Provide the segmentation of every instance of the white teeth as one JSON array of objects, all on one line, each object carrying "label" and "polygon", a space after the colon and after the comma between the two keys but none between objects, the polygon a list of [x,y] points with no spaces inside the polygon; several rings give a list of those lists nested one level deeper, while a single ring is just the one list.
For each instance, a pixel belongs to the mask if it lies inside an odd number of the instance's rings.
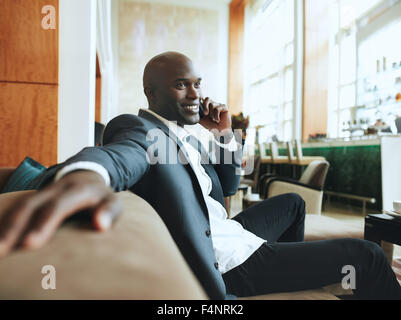
[{"label": "white teeth", "polygon": [[196,105],[192,105],[194,106],[185,106],[186,109],[195,110],[199,107]]}]

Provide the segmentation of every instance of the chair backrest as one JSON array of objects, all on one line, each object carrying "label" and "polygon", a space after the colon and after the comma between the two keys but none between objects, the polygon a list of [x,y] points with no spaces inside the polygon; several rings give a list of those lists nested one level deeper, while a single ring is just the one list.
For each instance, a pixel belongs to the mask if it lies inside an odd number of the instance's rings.
[{"label": "chair backrest", "polygon": [[297,139],[298,140],[295,140],[296,157],[297,160],[301,160],[303,157],[303,153],[302,148],[301,141]]},{"label": "chair backrest", "polygon": [[277,142],[271,142],[270,145],[270,154],[272,159],[277,159],[279,155],[278,147]]},{"label": "chair backrest", "polygon": [[291,141],[289,141],[285,144],[287,144],[287,151],[288,157],[290,162],[294,161],[296,158],[294,154],[293,145]]},{"label": "chair backrest", "polygon": [[264,154],[263,148],[263,144],[261,144],[257,143],[255,146],[255,152],[258,153],[258,154],[263,156]]},{"label": "chair backrest", "polygon": [[261,144],[261,156],[266,156],[266,153],[267,149],[271,148],[270,147],[268,143],[265,142]]},{"label": "chair backrest", "polygon": [[398,117],[395,121],[396,126],[398,134],[399,133],[401,133],[401,117]]},{"label": "chair backrest", "polygon": [[303,173],[299,181],[300,182],[304,184],[323,189],[327,174],[329,166],[329,162],[322,160],[315,160],[309,164]]},{"label": "chair backrest", "polygon": [[255,157],[251,157],[246,161],[250,160],[249,161],[253,160],[254,163],[253,170],[251,173],[244,175],[244,178],[247,179],[252,180],[255,182],[255,186],[257,183],[259,178],[259,174],[261,161],[261,156],[257,155],[253,156]]},{"label": "chair backrest", "polygon": [[257,156],[255,157],[254,166],[253,176],[254,186],[258,185],[257,184],[259,179],[260,166],[261,162],[261,156]]}]

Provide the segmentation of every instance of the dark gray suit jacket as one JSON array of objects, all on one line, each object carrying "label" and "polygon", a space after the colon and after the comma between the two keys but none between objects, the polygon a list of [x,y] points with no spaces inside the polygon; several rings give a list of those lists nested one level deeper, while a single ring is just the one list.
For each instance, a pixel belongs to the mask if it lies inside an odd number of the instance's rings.
[{"label": "dark gray suit jacket", "polygon": [[[154,150],[148,154],[147,150],[151,145],[155,146],[155,140],[147,140],[147,133],[154,128],[158,131],[157,137],[167,146],[167,154],[177,155],[182,144],[168,129],[161,121],[146,111],[140,110],[139,116],[131,115],[121,115],[110,121],[104,132],[102,147],[88,147],[63,163],[49,168],[41,178],[42,186],[46,185],[60,168],[77,161],[90,161],[98,163],[108,170],[111,180],[111,187],[117,192],[128,189],[143,198],[158,212],[192,270],[211,299],[224,299],[228,297],[223,279],[218,269],[211,238],[208,212],[201,188],[194,172],[190,165],[178,161],[174,164],[149,164],[149,160],[161,150]],[[235,171],[241,165],[234,160],[242,158],[222,148],[215,147],[221,159],[232,157],[232,164],[201,164],[211,179],[213,187],[210,195],[224,206],[224,197],[232,195],[236,193],[240,177]]]}]

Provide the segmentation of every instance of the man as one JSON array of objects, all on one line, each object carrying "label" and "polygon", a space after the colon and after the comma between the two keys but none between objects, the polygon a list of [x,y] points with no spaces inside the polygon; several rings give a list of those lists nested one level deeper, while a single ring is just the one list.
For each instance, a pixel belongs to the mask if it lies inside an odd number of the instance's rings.
[{"label": "man", "polygon": [[[62,221],[82,209],[92,209],[95,228],[106,230],[121,210],[112,191],[130,190],[148,201],[161,216],[185,258],[211,299],[225,299],[229,294],[248,296],[276,292],[310,289],[341,282],[343,266],[352,265],[356,271],[356,287],[354,291],[357,298],[401,298],[401,289],[381,249],[371,242],[349,239],[303,243],[305,210],[304,201],[294,193],[272,198],[246,210],[230,221],[224,208],[224,197],[235,194],[239,180],[238,170],[240,161],[234,156],[240,147],[232,137],[230,117],[227,107],[202,96],[201,78],[188,58],[180,53],[168,52],[155,57],[146,65],[143,80],[150,110],[141,110],[139,116],[125,115],[113,119],[107,126],[102,147],[86,148],[64,163],[50,168],[41,178],[45,187],[35,195],[10,209],[0,222],[0,257],[17,246],[36,248],[48,241]],[[216,156],[231,160],[222,163],[202,161],[202,147],[189,134],[183,125],[194,125],[198,123],[214,133]],[[169,162],[155,161],[164,151],[169,159],[171,155],[186,161]],[[163,150],[152,149],[154,141],[150,136],[156,137]],[[201,103],[204,111],[203,119],[200,112]]]}]

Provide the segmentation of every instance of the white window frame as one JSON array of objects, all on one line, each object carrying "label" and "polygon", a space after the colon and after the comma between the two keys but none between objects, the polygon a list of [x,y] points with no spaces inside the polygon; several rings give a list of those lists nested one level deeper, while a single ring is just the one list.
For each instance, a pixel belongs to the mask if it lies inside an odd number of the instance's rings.
[{"label": "white window frame", "polygon": [[[283,140],[284,134],[284,128],[287,122],[291,122],[292,135],[287,140],[300,139],[302,132],[302,112],[303,90],[303,41],[304,25],[303,18],[304,14],[303,1],[294,0],[294,29],[293,31],[294,37],[292,41],[287,43],[283,46],[283,52],[288,46],[293,45],[293,64],[285,65],[276,72],[269,74],[253,83],[250,83],[248,74],[249,70],[245,70],[244,75],[244,114],[251,117],[250,125],[254,128],[256,127],[253,123],[249,106],[250,100],[249,94],[251,86],[265,81],[277,77],[282,85],[285,81],[285,74],[287,70],[293,69],[293,85],[292,100],[285,99],[285,94],[283,89],[278,103],[277,110],[279,113],[278,117],[269,123],[262,124],[262,126],[268,126],[272,127],[276,126],[277,130],[277,135],[279,139]],[[249,31],[246,26],[249,25],[249,17],[246,13],[245,32],[245,59],[247,59],[247,50],[249,50],[249,43],[247,40],[249,36]],[[288,103],[292,103],[292,113],[291,118],[285,120],[285,107]],[[262,3],[261,7],[273,4],[276,0],[268,0]],[[268,141],[258,141],[255,143],[263,143]]]}]

